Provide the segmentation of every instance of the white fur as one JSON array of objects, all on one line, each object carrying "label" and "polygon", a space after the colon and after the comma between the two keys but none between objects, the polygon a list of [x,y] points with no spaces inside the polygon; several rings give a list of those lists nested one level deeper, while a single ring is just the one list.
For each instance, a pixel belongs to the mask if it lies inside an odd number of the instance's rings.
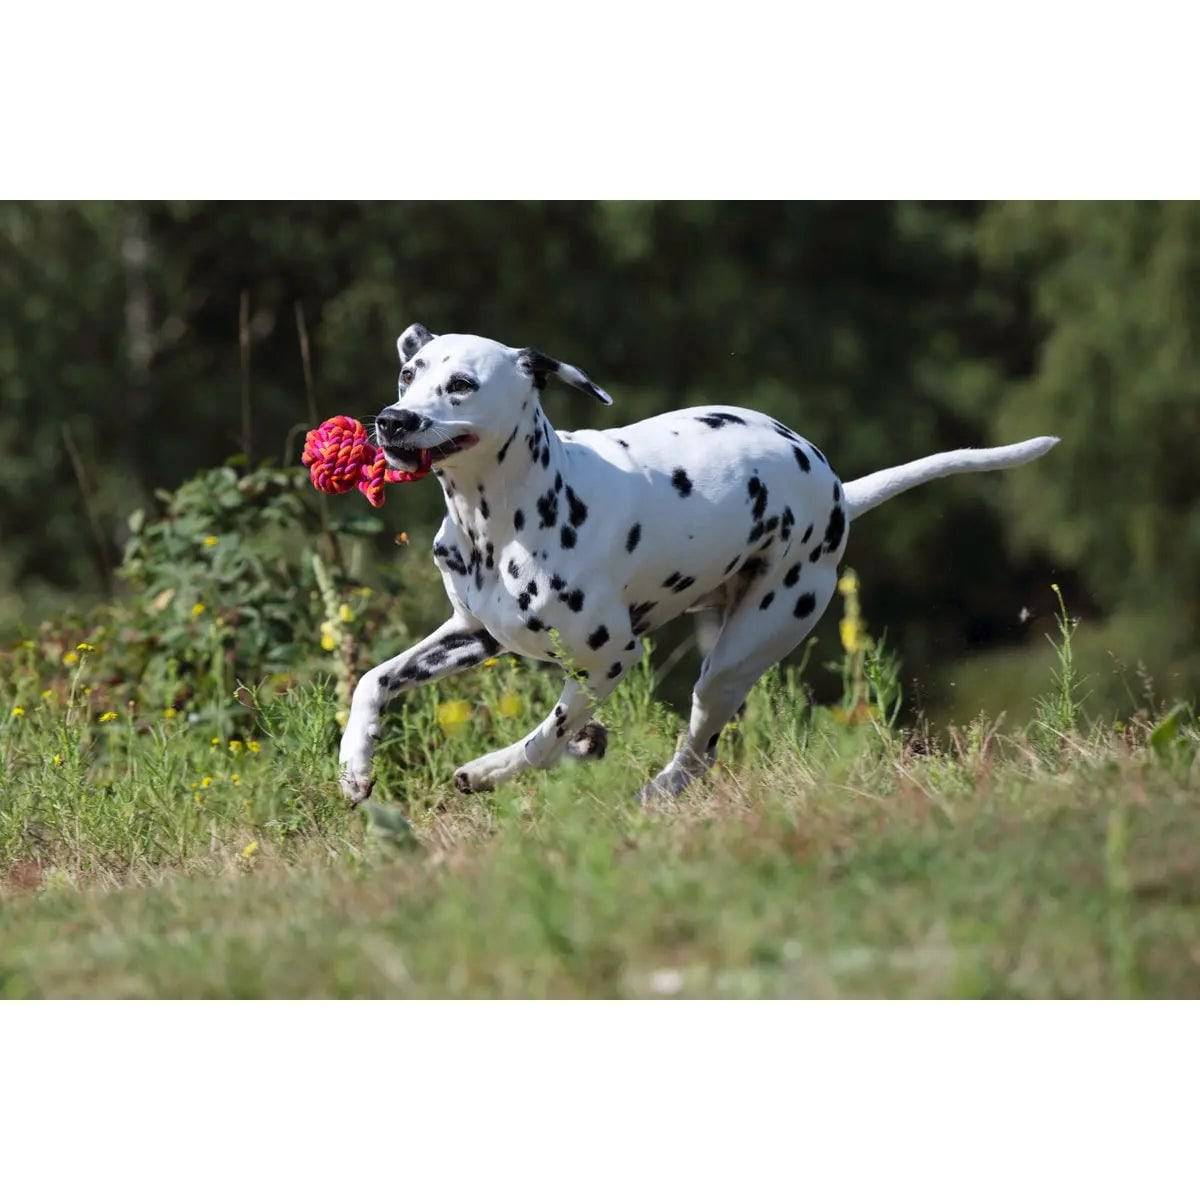
[{"label": "white fur", "polygon": [[851,519],[900,491],[943,475],[1016,465],[1047,451],[1057,439],[1044,438],[997,450],[950,452],[868,476],[843,488],[817,447],[763,414],[723,404],[675,411],[615,430],[557,433],[544,414],[540,387],[555,377],[607,403],[610,398],[577,369],[539,354],[464,334],[436,337],[414,325],[399,339],[402,367],[398,401],[379,415],[376,431],[393,466],[412,467],[419,449],[460,446],[436,467],[448,510],[433,545],[453,614],[433,635],[366,674],[356,689],[341,751],[343,789],[354,802],[369,794],[371,760],[383,706],[396,694],[505,650],[547,661],[566,656],[572,669],[555,709],[521,741],[467,763],[454,776],[463,791],[491,787],[528,768],[551,766],[563,752],[602,752],[603,732],[591,719],[593,710],[641,655],[639,638],[686,611],[715,609],[720,627],[696,682],[688,731],[675,755],[642,794],[675,795],[711,766],[718,736],[757,678],[808,635],[832,597]]}]

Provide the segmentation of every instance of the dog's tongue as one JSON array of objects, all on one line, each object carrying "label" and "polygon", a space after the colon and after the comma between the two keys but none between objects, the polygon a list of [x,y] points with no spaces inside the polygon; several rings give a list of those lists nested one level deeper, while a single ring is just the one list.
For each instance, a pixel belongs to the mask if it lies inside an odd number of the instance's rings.
[{"label": "dog's tongue", "polygon": [[423,478],[430,473],[432,465],[432,453],[430,449],[420,449],[418,457],[418,465],[415,470],[410,471],[388,468],[386,472],[386,480],[391,483],[402,483],[413,482]]}]

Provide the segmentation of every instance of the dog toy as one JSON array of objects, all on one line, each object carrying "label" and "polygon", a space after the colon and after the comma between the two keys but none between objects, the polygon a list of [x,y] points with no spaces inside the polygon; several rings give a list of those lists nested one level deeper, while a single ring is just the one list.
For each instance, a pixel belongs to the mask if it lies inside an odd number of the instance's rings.
[{"label": "dog toy", "polygon": [[307,432],[301,462],[309,468],[311,481],[318,490],[328,494],[342,494],[356,487],[374,508],[384,504],[384,486],[388,483],[407,483],[423,478],[431,469],[431,456],[428,450],[420,451],[420,466],[413,472],[389,468],[383,451],[370,443],[365,426],[354,418],[339,415],[322,422],[320,426]]}]

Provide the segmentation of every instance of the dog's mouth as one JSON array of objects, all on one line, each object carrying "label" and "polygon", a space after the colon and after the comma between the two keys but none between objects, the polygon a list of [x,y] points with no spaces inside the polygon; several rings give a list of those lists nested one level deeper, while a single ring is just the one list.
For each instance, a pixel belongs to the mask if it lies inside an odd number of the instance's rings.
[{"label": "dog's mouth", "polygon": [[419,448],[400,444],[383,443],[382,448],[389,464],[392,468],[413,473],[427,473],[433,464],[440,462],[476,444],[479,440],[476,435],[468,433],[458,435],[430,447]]}]

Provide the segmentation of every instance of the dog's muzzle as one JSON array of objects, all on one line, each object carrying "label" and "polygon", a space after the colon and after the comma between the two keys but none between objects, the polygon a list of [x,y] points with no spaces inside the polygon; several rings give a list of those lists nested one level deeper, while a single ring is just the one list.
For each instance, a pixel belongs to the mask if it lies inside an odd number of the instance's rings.
[{"label": "dog's muzzle", "polygon": [[406,470],[428,470],[429,466],[477,443],[478,437],[470,432],[447,437],[445,429],[434,424],[430,419],[410,410],[390,408],[380,413],[375,422],[379,443],[391,466]]}]

